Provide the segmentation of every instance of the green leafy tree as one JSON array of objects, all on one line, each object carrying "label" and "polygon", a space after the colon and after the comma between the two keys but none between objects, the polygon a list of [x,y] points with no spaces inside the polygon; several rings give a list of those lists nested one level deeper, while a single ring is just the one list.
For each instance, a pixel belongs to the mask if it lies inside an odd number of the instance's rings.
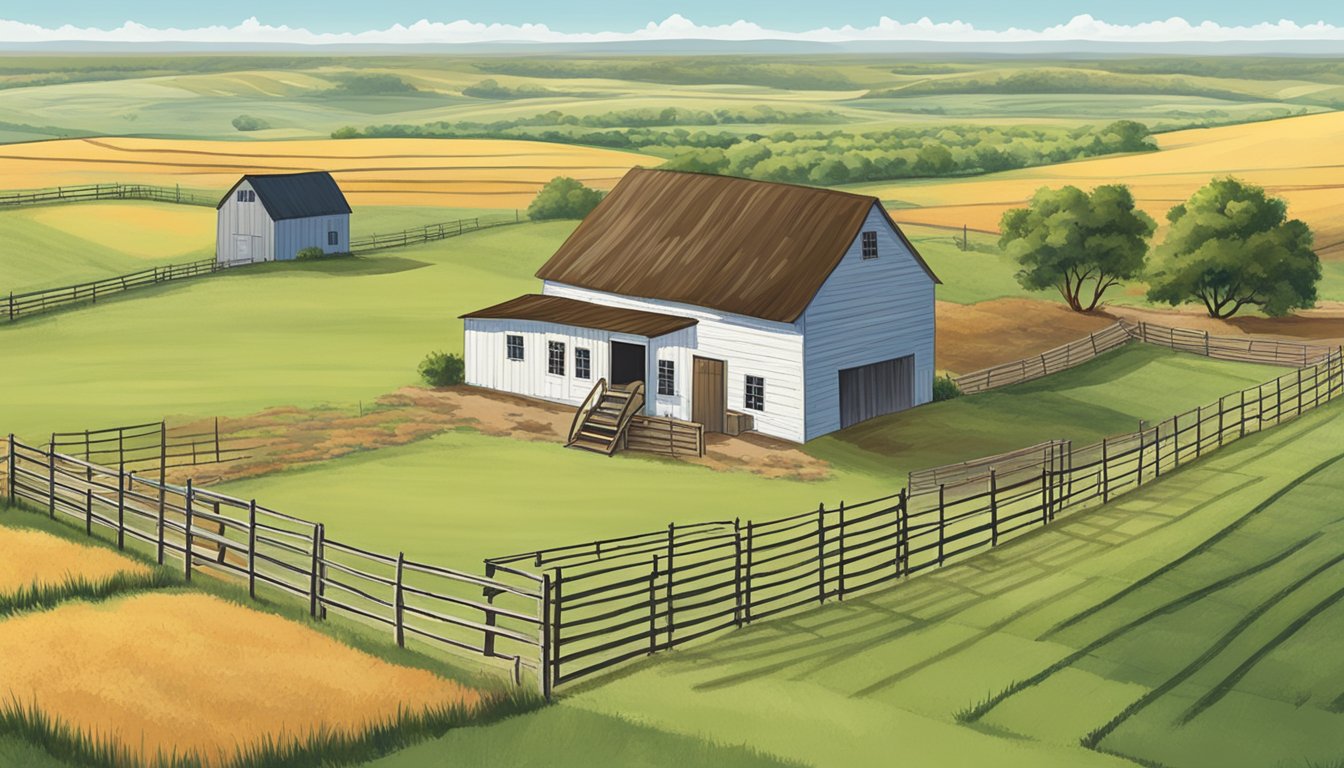
[{"label": "green leafy tree", "polygon": [[1055,190],[1044,188],[1037,191],[1027,208],[1011,209],[1002,216],[1000,246],[1022,267],[1016,277],[1022,286],[1031,290],[1057,289],[1072,309],[1081,312],[1094,310],[1107,290],[1143,273],[1149,240],[1156,228],[1154,220],[1136,207],[1130,190],[1125,185],[1103,185],[1089,193],[1071,185]]},{"label": "green leafy tree", "polygon": [[527,212],[530,219],[534,220],[557,219],[580,219],[588,215],[604,197],[605,193],[587,187],[577,180],[567,177],[556,177],[546,184],[539,192],[530,205]]},{"label": "green leafy tree", "polygon": [[1232,178],[1215,179],[1168,213],[1170,228],[1158,253],[1158,265],[1150,279],[1149,300],[1175,305],[1200,300],[1212,318],[1229,318],[1246,306],[1255,306],[1269,316],[1283,316],[1293,309],[1314,307],[1322,271],[1318,256],[1312,251],[1313,235],[1305,222],[1288,218],[1286,201],[1267,195],[1263,189]]}]

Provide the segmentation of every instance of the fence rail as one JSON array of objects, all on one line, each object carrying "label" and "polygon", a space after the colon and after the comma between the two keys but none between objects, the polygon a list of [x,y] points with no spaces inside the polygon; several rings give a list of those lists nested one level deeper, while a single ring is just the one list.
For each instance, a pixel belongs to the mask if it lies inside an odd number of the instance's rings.
[{"label": "fence rail", "polygon": [[1214,336],[1206,331],[1196,331],[1143,322],[1133,323],[1122,320],[1088,336],[1036,355],[962,375],[955,380],[962,393],[973,394],[1040,378],[1081,365],[1132,340],[1223,360],[1295,367],[1304,367],[1320,363],[1333,353],[1334,348],[1288,341],[1247,337]]},{"label": "fence rail", "polygon": [[481,217],[461,219],[422,226],[395,233],[375,234],[351,239],[350,247],[351,253],[360,253],[419,244],[441,240],[484,229],[518,223],[522,221],[516,212],[513,216]]},{"label": "fence rail", "polygon": [[671,456],[704,456],[704,432],[702,424],[669,418],[635,415],[631,419],[623,440],[623,447],[628,450]]},{"label": "fence rail", "polygon": [[96,528],[109,532],[119,548],[140,547],[160,562],[180,561],[186,580],[202,569],[244,580],[254,600],[259,594],[306,603],[313,618],[327,619],[329,611],[388,632],[397,644],[445,650],[504,665],[521,684],[525,669],[535,672],[549,696],[548,680],[541,675],[547,579],[509,583],[409,559],[403,553],[381,554],[328,538],[323,524],[287,515],[246,500],[186,484],[178,486],[25,444],[11,436],[5,441],[4,472],[6,493],[11,501],[22,500],[46,509],[50,517],[81,525],[90,536]]},{"label": "fence rail", "polygon": [[204,193],[181,190],[180,186],[170,187],[136,184],[109,183],[104,184],[80,185],[17,191],[0,192],[0,207],[106,200],[142,200],[200,206],[216,206],[219,197]]},{"label": "fence rail", "polygon": [[1060,511],[1109,501],[1229,443],[1297,417],[1339,397],[1344,390],[1344,359],[1338,351],[1317,363],[1136,431],[1080,448],[1060,440],[1016,452],[1017,463],[1003,466],[1003,456],[919,473],[916,485],[884,498],[829,507],[766,521],[721,520],[688,525],[674,524],[663,530],[489,559],[486,572],[500,578],[549,579],[550,593],[545,668],[555,686],[587,677],[625,662],[795,609],[813,606],[936,568],[1050,523]]},{"label": "fence rail", "polygon": [[96,303],[100,299],[124,292],[172,281],[208,275],[229,268],[254,263],[249,261],[222,264],[211,258],[196,261],[149,268],[135,272],[78,284],[21,293],[9,293],[7,297],[0,297],[0,310],[10,322],[29,316],[83,303]]},{"label": "fence rail", "polygon": [[46,450],[103,466],[116,467],[138,473],[156,471],[161,482],[167,469],[232,462],[248,458],[246,449],[233,440],[221,437],[217,417],[210,426],[186,425],[171,427],[164,421],[118,427],[52,434]]}]

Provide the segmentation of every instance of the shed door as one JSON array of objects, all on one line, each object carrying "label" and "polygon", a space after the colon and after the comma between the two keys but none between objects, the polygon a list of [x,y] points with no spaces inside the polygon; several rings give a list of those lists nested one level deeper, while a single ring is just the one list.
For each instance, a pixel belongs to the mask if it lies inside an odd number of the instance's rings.
[{"label": "shed door", "polygon": [[844,428],[875,417],[911,408],[914,398],[914,356],[907,356],[855,368],[839,371],[841,427]]},{"label": "shed door", "polygon": [[694,358],[692,394],[692,420],[701,424],[706,432],[720,433],[726,430],[726,396],[725,363],[719,360],[698,357]]},{"label": "shed door", "polygon": [[235,251],[233,260],[240,261],[250,260],[253,258],[252,249],[252,236],[248,235],[235,235]]}]

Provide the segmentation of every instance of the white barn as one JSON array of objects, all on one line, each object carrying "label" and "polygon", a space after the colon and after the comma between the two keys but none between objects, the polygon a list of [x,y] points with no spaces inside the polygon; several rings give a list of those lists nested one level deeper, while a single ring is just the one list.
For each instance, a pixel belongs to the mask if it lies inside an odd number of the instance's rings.
[{"label": "white barn", "polygon": [[616,385],[646,381],[645,414],[699,422],[708,431],[723,431],[726,410],[750,414],[757,432],[796,442],[807,441],[872,417],[930,402],[934,377],[935,275],[876,198],[837,191],[700,174],[637,169],[629,172],[538,272],[543,291],[464,315],[467,384],[579,406],[601,377]]},{"label": "white barn", "polygon": [[221,263],[284,260],[293,259],[301,249],[320,246],[327,253],[345,252],[350,250],[349,229],[350,207],[335,180],[326,171],[283,174],[249,174],[242,177],[221,200],[217,207],[217,237],[216,260]]}]

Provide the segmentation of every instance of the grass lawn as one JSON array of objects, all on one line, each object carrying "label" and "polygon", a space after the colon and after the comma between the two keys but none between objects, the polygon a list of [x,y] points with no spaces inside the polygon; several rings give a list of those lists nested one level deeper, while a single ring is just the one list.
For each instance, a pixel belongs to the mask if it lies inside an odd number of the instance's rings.
[{"label": "grass lawn", "polygon": [[[1344,751],[1337,711],[1344,686],[1344,662],[1335,640],[1344,629],[1344,607],[1335,601],[1344,582],[1344,526],[1337,500],[1344,491],[1344,460],[1319,448],[1344,442],[1344,420],[1335,408],[1240,443],[1107,507],[1062,517],[1056,525],[964,563],[885,591],[771,622],[650,660],[564,693],[558,707],[514,721],[460,731],[373,763],[382,768],[409,768],[444,754],[481,756],[487,765],[531,764],[541,745],[578,743],[615,762],[642,764],[629,732],[567,714],[572,712],[626,718],[666,734],[737,744],[814,766],[880,765],[902,754],[921,766],[1074,766],[1242,766],[1332,764]],[[1042,675],[1039,681],[1006,698],[974,724],[959,724],[957,714],[1020,681]],[[1118,725],[1090,751],[1079,740],[1119,715]],[[1184,726],[1174,723],[1203,700],[1205,706]],[[681,764],[698,764],[692,751]]]},{"label": "grass lawn", "polygon": [[270,264],[136,292],[98,305],[40,317],[0,328],[6,368],[25,373],[12,381],[0,409],[0,429],[36,439],[49,432],[156,420],[165,416],[241,415],[276,405],[356,404],[416,381],[416,365],[430,350],[461,351],[461,313],[538,288],[533,273],[574,226],[572,221],[512,226],[367,257],[323,262]]}]

